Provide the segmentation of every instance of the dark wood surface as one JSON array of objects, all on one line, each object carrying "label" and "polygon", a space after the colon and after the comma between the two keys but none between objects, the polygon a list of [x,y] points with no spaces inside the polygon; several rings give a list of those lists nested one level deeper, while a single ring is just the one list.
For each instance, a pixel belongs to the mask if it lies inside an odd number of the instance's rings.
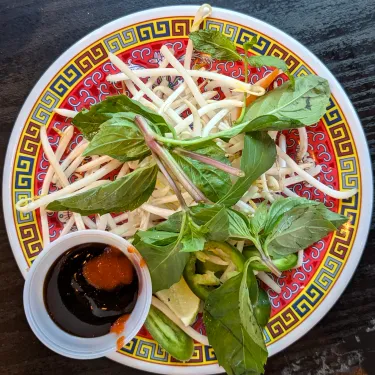
[{"label": "dark wood surface", "polygon": [[[0,155],[0,165],[2,170],[8,141],[16,117],[27,95],[42,74],[58,56],[79,39],[98,27],[118,17],[156,6],[188,4],[192,1],[145,0],[141,1],[97,0],[0,0]],[[375,0],[262,0],[258,1],[240,0],[211,1],[212,5],[239,11],[269,22],[297,39],[313,51],[329,68],[345,88],[361,119],[373,158],[375,150]],[[374,230],[371,231],[360,265],[351,283],[333,309],[302,339],[269,360],[266,375],[282,375],[375,374],[375,271]],[[107,359],[79,361],[62,357],[50,351],[39,342],[29,328],[25,319],[22,304],[23,280],[12,254],[4,225],[5,219],[1,211],[0,232],[0,374],[142,374],[143,372],[124,367]],[[373,171],[363,171],[369,174]]]}]

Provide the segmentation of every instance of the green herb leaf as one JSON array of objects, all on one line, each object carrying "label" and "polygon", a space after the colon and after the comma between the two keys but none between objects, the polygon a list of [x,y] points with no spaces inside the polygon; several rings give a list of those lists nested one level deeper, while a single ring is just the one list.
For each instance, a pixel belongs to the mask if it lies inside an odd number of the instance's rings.
[{"label": "green herb leaf", "polygon": [[295,90],[295,81],[296,79],[292,73],[288,70],[287,71],[283,72],[287,75],[289,79],[291,89]]},{"label": "green herb leaf", "polygon": [[132,160],[138,160],[150,155],[150,150],[146,145],[143,136],[136,125],[131,121],[123,117],[116,116],[103,123],[99,131],[92,139],[89,145],[86,149],[83,155],[85,156],[92,155],[108,155],[120,161],[124,162]]},{"label": "green herb leaf", "polygon": [[267,202],[265,201],[264,201],[259,205],[250,221],[250,229],[253,235],[255,236],[259,234],[262,230],[264,227],[267,220],[268,214]]},{"label": "green herb leaf", "polygon": [[324,204],[314,201],[308,200],[304,198],[298,197],[289,197],[287,198],[281,198],[273,202],[269,210],[266,223],[264,229],[263,235],[268,235],[278,223],[281,219],[285,213],[296,207],[300,207],[300,208],[313,206],[325,219],[329,221],[337,228],[338,228],[343,224],[348,221],[348,218],[344,216],[331,211]]},{"label": "green herb leaf", "polygon": [[192,252],[199,251],[203,250],[205,241],[205,234],[201,227],[198,225],[189,217],[188,219],[189,221],[186,229],[181,240],[182,246],[181,252]]},{"label": "green herb leaf", "polygon": [[90,107],[90,110],[84,109],[76,115],[72,121],[75,126],[79,129],[86,139],[91,141],[100,128],[103,123],[120,113],[122,117],[126,117],[130,120],[134,119],[135,115],[140,114],[155,125],[154,130],[162,134],[173,131],[166,122],[163,117],[144,106],[137,101],[131,99],[124,95],[109,96],[106,99],[99,103]]},{"label": "green herb leaf", "polygon": [[298,128],[305,126],[300,122],[295,120],[289,119],[280,119],[273,115],[265,115],[256,118],[250,121],[245,121],[229,129],[215,134],[215,137],[227,141],[232,138],[239,134],[258,131],[271,131],[275,130],[279,131],[281,130]]},{"label": "green herb leaf", "polygon": [[329,221],[338,229],[344,224],[348,221],[348,217],[345,216],[334,212],[328,209],[323,203],[319,203],[316,207],[317,211],[324,217],[324,219]]},{"label": "green herb leaf", "polygon": [[273,228],[274,228],[285,213],[296,207],[316,206],[320,203],[317,202],[298,197],[289,197],[287,198],[281,198],[272,203],[268,212],[267,218],[266,222],[264,226],[264,235],[269,234]]},{"label": "green herb leaf", "polygon": [[[214,221],[218,220],[226,222],[226,220],[223,213],[222,212],[223,206],[217,204],[213,205],[209,205],[199,204],[199,205],[190,207],[191,215],[195,222],[199,225],[207,225],[209,230],[215,230],[214,225]],[[183,212],[177,212],[172,215],[165,221],[159,224],[152,228],[152,230],[164,231],[178,233],[180,232],[183,219]],[[224,225],[222,224],[218,230],[224,230]]]},{"label": "green herb leaf", "polygon": [[251,185],[258,177],[272,166],[276,157],[276,150],[274,141],[264,132],[254,132],[245,135],[244,147],[241,159],[240,169],[245,172],[245,176],[238,179],[227,194],[222,198],[220,199],[218,203],[223,204],[228,207],[235,205],[238,201],[244,195]]},{"label": "green herb leaf", "polygon": [[239,239],[248,239],[252,237],[252,236],[249,229],[249,221],[247,217],[241,213],[232,209],[228,209],[227,211],[229,220],[229,236],[230,238]]},{"label": "green herb leaf", "polygon": [[[225,207],[219,206],[200,205],[191,208],[191,212],[188,213],[178,212],[172,215],[165,221],[152,228],[147,231],[138,231],[135,237],[134,244],[145,258],[150,269],[153,285],[157,290],[169,288],[174,283],[178,281],[182,274],[183,269],[182,264],[185,265],[187,261],[186,257],[180,257],[176,252],[187,253],[203,250],[205,242],[213,238],[223,240],[227,239],[228,235],[228,219]],[[178,261],[176,267],[174,261]]]},{"label": "green herb leaf", "polygon": [[[204,244],[206,241],[214,239],[218,241],[223,241],[227,239],[229,235],[228,230],[228,217],[227,210],[224,206],[216,205],[199,205],[190,208],[191,212],[188,218],[188,223],[182,238],[181,242],[183,246],[181,251],[190,252],[203,250]],[[167,231],[172,232],[175,234],[181,232],[183,213],[179,212],[170,216],[167,221],[159,224],[155,227],[153,229],[157,231]]]},{"label": "green herb leaf", "polygon": [[251,269],[249,270],[250,261],[249,260],[245,263],[239,291],[239,303],[240,311],[239,309],[241,324],[244,326],[245,332],[249,334],[251,338],[258,345],[254,348],[257,350],[257,356],[260,360],[263,356],[264,360],[263,365],[267,359],[267,351],[263,337],[262,331],[257,323],[257,322],[253,313],[253,305],[257,302],[259,293],[258,285],[254,274]]},{"label": "green herb leaf", "polygon": [[247,58],[249,65],[259,68],[264,66],[268,66],[273,67],[280,69],[285,72],[289,69],[288,68],[284,60],[281,59],[275,56],[265,56],[262,55],[258,56],[250,56]]},{"label": "green herb leaf", "polygon": [[166,233],[150,230],[144,232],[138,231],[135,237],[134,245],[145,259],[151,275],[153,292],[154,293],[160,290],[167,289],[180,280],[182,274],[185,266],[190,256],[189,253],[180,251],[182,247],[181,241],[187,225],[187,215],[183,214],[179,233]]},{"label": "green herb leaf", "polygon": [[246,54],[257,42],[257,37],[255,36],[253,36],[251,40],[246,41],[243,45],[243,48]]},{"label": "green herb leaf", "polygon": [[[222,197],[229,191],[232,185],[229,175],[225,172],[212,166],[190,158],[184,155],[173,153],[172,155],[177,162],[190,179],[207,198],[214,202],[218,201]],[[210,141],[199,147],[187,147],[185,148],[200,154],[220,161],[227,164],[230,164],[228,160],[225,156],[225,152],[212,141]]]},{"label": "green herb leaf", "polygon": [[305,206],[297,206],[284,213],[275,226],[264,240],[264,247],[271,256],[284,256],[306,248],[321,239],[325,237],[328,233],[337,229],[337,225],[344,221],[344,217],[338,214],[331,212],[322,205],[320,206],[309,205]]},{"label": "green herb leaf", "polygon": [[264,342],[262,332],[254,316],[250,298],[250,294],[254,299],[257,295],[252,288],[257,288],[255,279],[247,271],[249,262],[247,262],[244,269],[244,273],[234,276],[227,281],[220,287],[209,294],[205,304],[204,315],[204,321],[209,341],[214,350],[220,365],[224,368],[229,375],[259,374],[264,372],[264,365],[267,359],[268,354]]},{"label": "green herb leaf", "polygon": [[201,232],[204,233],[207,240],[224,241],[229,238],[229,219],[227,210],[225,206],[221,205],[214,205],[201,208],[199,207],[192,207],[193,215],[193,219],[197,224],[202,226]]},{"label": "green herb leaf", "polygon": [[178,233],[180,232],[181,227],[183,219],[183,212],[180,211],[175,213],[170,216],[169,216],[167,220],[160,223],[154,227],[149,229],[150,230],[162,231]]},{"label": "green herb leaf", "polygon": [[330,91],[328,83],[326,79],[313,75],[295,78],[295,85],[294,90],[290,81],[286,82],[279,87],[269,92],[252,103],[247,110],[244,119],[250,121],[258,117],[268,115],[272,115],[281,120],[289,119],[294,121],[298,121],[304,125],[311,125],[319,121],[324,114],[329,103]]},{"label": "green herb leaf", "polygon": [[123,177],[109,183],[103,186],[96,187],[85,192],[76,194],[69,197],[56,200],[50,203],[47,207],[48,210],[55,211],[63,211],[67,210],[79,213],[86,216],[92,214],[104,214],[112,212],[121,212],[134,210],[148,200],[154,190],[155,186],[158,169],[155,165],[137,169]]},{"label": "green herb leaf", "polygon": [[233,42],[219,31],[211,29],[207,30],[200,30],[193,32],[189,34],[189,38],[193,41],[194,48],[198,51],[209,54],[215,59],[217,60],[236,61],[241,60],[241,56],[236,50],[236,48]]},{"label": "green herb leaf", "polygon": [[289,72],[288,67],[285,61],[275,56],[251,56],[246,59],[251,66],[259,68],[263,66],[267,66],[274,67],[283,71],[288,77],[290,81],[291,85],[291,86],[294,90],[295,84],[295,77]]},{"label": "green herb leaf", "polygon": [[155,231],[138,231],[136,235],[137,241],[141,241],[145,243],[146,244],[158,246],[163,246],[168,245],[177,240],[178,234],[176,233],[171,232]]},{"label": "green herb leaf", "polygon": [[161,246],[140,241],[134,244],[146,261],[151,275],[153,292],[154,293],[160,290],[167,289],[180,280],[182,274],[185,266],[190,256],[189,253],[180,251],[182,246],[178,238],[176,240],[166,245]]},{"label": "green herb leaf", "polygon": [[215,142],[211,140],[206,140],[205,143],[198,145],[184,146],[184,149],[210,157],[229,165],[230,165],[230,163],[228,159],[225,155],[225,151],[221,148]]}]

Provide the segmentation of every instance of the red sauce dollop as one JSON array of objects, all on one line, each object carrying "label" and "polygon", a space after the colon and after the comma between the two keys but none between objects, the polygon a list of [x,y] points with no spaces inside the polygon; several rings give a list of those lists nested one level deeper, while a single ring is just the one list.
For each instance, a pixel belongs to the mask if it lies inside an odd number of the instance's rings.
[{"label": "red sauce dollop", "polygon": [[120,335],[124,330],[126,321],[129,319],[130,315],[128,314],[122,316],[115,321],[111,327],[110,332],[113,333]]},{"label": "red sauce dollop", "polygon": [[131,253],[136,253],[136,249],[134,247],[130,246],[128,248],[128,252]]},{"label": "red sauce dollop", "polygon": [[112,290],[118,286],[131,284],[134,276],[133,272],[133,267],[129,259],[118,249],[108,246],[102,254],[88,261],[83,268],[83,274],[87,282],[98,289],[108,290]]},{"label": "red sauce dollop", "polygon": [[116,344],[117,350],[120,350],[124,345],[125,341],[125,337],[123,336],[122,336],[118,338]]},{"label": "red sauce dollop", "polygon": [[140,261],[140,266],[142,269],[145,265],[146,267],[146,262],[143,257]]}]

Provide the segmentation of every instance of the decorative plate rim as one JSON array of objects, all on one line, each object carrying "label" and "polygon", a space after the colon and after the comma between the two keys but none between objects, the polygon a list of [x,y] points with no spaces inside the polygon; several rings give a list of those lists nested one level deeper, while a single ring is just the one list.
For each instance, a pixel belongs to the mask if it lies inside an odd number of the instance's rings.
[{"label": "decorative plate rim", "polygon": [[[358,228],[354,241],[351,252],[339,277],[326,297],[307,319],[286,336],[280,339],[269,347],[270,355],[276,354],[296,341],[314,327],[333,306],[346,288],[355,272],[364,249],[369,231],[372,213],[373,195],[372,175],[364,172],[372,171],[368,147],[361,123],[350,100],[339,83],[325,65],[311,52],[299,42],[284,32],[265,22],[244,14],[222,8],[214,7],[212,17],[244,25],[249,24],[255,29],[276,40],[282,40],[284,45],[306,62],[314,67],[314,72],[328,80],[333,94],[339,104],[344,115],[349,125],[356,145],[362,181],[361,208]],[[7,213],[12,215],[11,190],[12,179],[10,178],[16,153],[16,146],[28,115],[35,102],[35,98],[39,96],[58,70],[63,66],[75,55],[100,38],[122,27],[149,20],[152,13],[152,19],[175,16],[194,16],[198,6],[187,5],[154,8],[131,14],[108,23],[85,36],[64,52],[47,70],[37,82],[24,103],[16,120],[8,145],[3,176],[3,207],[4,217]],[[141,370],[165,374],[208,374],[220,373],[224,370],[216,364],[195,366],[191,365],[187,367],[156,364],[125,356],[117,352],[107,357],[113,360]],[[19,246],[17,234],[13,220],[8,220],[6,225],[9,241],[16,260],[22,274],[25,278],[27,265]]]}]

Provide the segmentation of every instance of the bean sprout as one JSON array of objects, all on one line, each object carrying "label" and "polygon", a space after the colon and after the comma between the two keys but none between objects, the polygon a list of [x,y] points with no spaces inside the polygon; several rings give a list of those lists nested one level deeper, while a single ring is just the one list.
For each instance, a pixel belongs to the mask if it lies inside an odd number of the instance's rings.
[{"label": "bean sprout", "polygon": [[[73,135],[74,130],[73,126],[69,126],[63,133],[56,151],[55,156],[56,160],[59,162],[69,143]],[[44,205],[40,208],[40,212],[42,231],[42,235],[44,247],[50,242],[49,227],[48,220]],[[54,170],[52,166],[50,166],[44,178],[44,179],[41,191],[41,195],[47,195],[49,191],[49,188],[53,178]]]},{"label": "bean sprout", "polygon": [[286,162],[288,166],[292,168],[294,172],[300,176],[311,185],[318,189],[324,193],[334,198],[339,199],[348,199],[354,195],[359,191],[356,188],[345,191],[338,191],[330,188],[317,180],[304,170],[298,166],[296,162],[295,162],[284,152],[277,146],[277,152]]}]

